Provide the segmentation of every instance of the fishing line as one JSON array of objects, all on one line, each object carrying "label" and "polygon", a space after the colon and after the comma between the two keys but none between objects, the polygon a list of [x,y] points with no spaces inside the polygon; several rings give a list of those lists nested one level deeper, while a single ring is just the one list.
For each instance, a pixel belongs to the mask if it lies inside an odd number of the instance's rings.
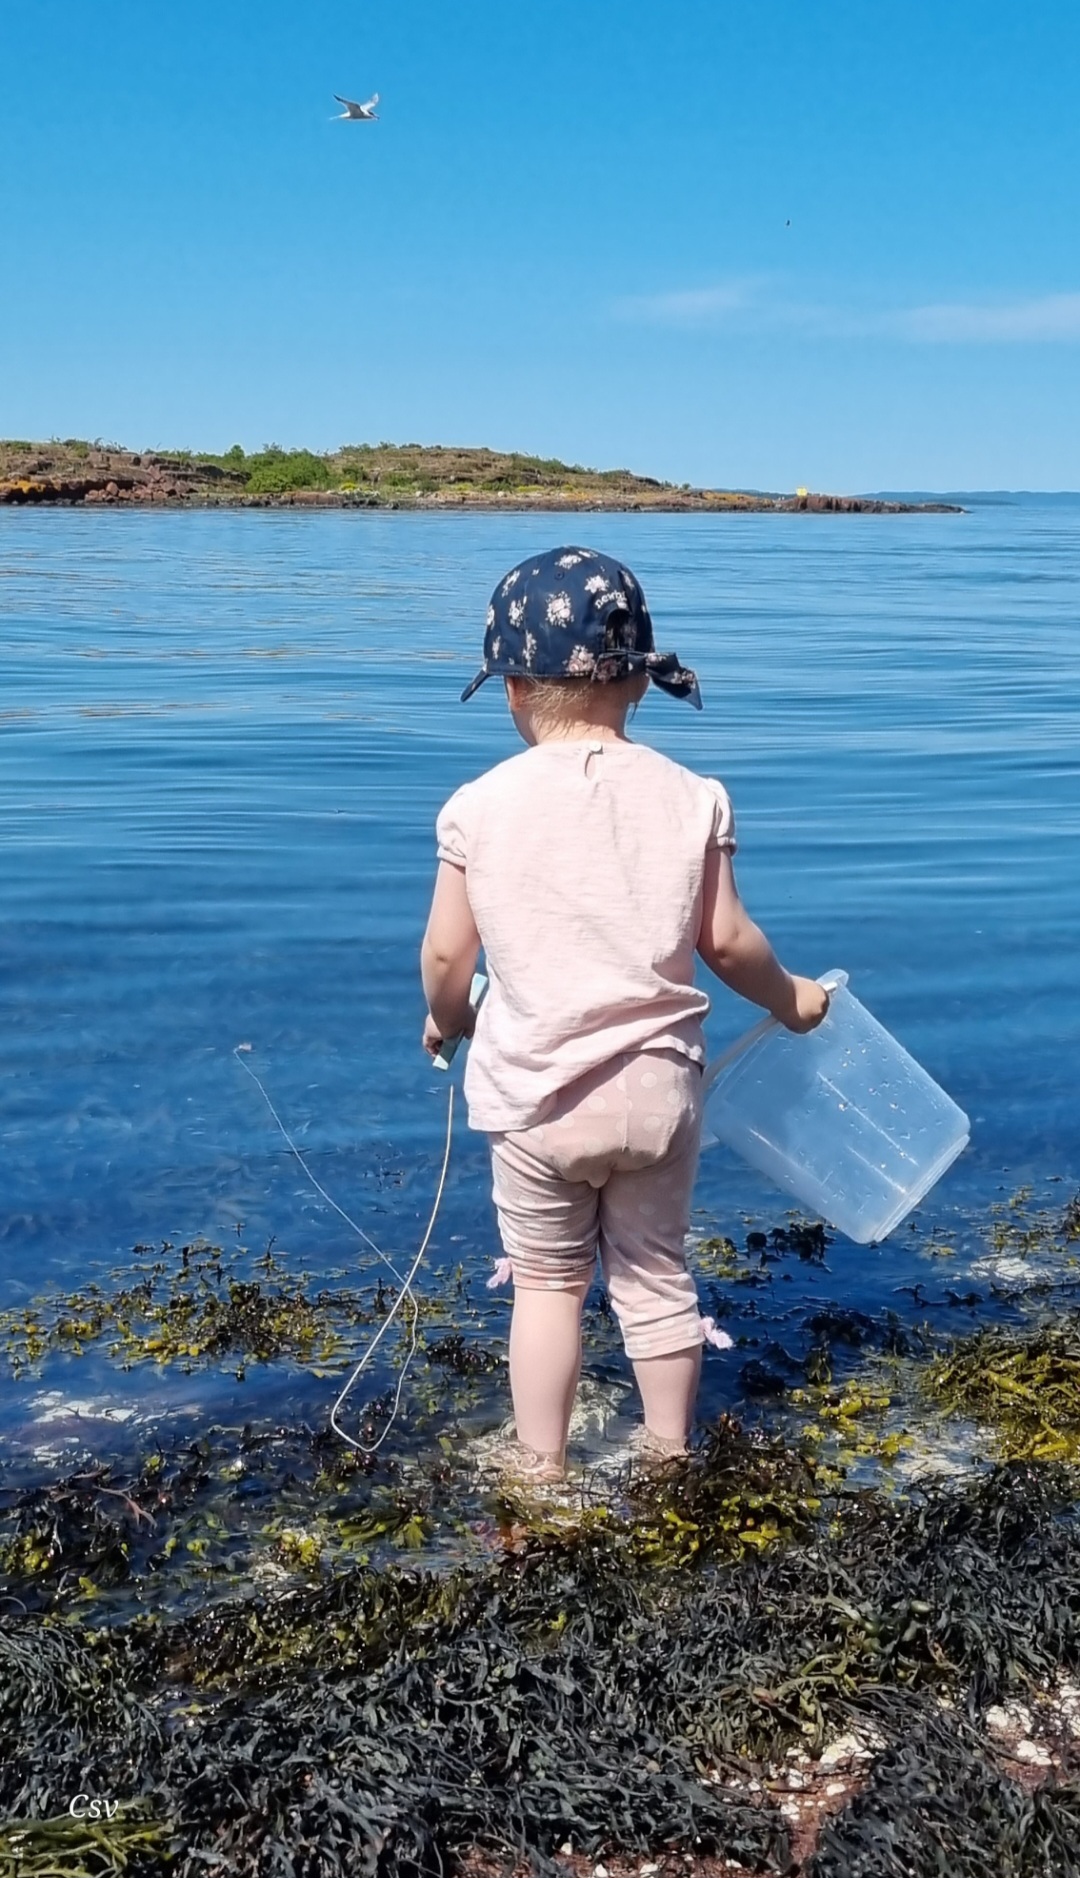
[{"label": "fishing line", "polygon": [[[454,1107],[454,1085],[449,1085],[446,1135],[443,1159],[433,1207],[425,1233],[407,1274],[404,1278],[391,1260],[365,1231],[333,1198],[313,1173],[281,1118],[260,1078],[241,1053],[245,1046],[236,1046],[232,1054],[258,1088],[279,1131],[312,1187],[389,1269],[400,1287],[392,1307],[338,1396],[330,1412],[330,1426],[339,1437],[355,1450],[365,1454],[374,1454],[389,1434],[399,1411],[405,1377],[418,1345],[418,1302],[412,1288],[412,1283],[426,1250],[436,1223],[443,1195],[451,1151]],[[411,1303],[410,1345],[399,1375],[389,1419],[378,1439],[369,1445],[356,1440],[341,1427],[337,1417],[351,1390],[370,1362],[378,1346],[407,1299]]]}]

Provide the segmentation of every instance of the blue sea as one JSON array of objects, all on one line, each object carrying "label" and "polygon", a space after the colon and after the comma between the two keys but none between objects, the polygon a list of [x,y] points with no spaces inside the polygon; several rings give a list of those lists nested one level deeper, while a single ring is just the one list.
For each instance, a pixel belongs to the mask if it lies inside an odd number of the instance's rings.
[{"label": "blue sea", "polygon": [[[275,1254],[333,1282],[375,1282],[374,1257],[306,1181],[239,1058],[238,1044],[324,1188],[395,1259],[411,1257],[429,1214],[443,1149],[448,1085],[422,1054],[418,952],[434,870],[433,818],[458,784],[515,750],[514,729],[494,683],[462,707],[457,695],[479,662],[485,604],[499,574],[532,548],[570,539],[619,554],[643,580],[661,645],[698,669],[706,708],[701,715],[652,692],[633,733],[728,787],[738,815],[740,891],[788,965],[809,975],[843,966],[855,992],[969,1112],[973,1142],[913,1222],[875,1251],[834,1240],[824,1268],[795,1262],[775,1310],[750,1285],[709,1297],[749,1350],[798,1332],[799,1318],[826,1297],[871,1313],[909,1306],[957,1318],[926,1245],[948,1239],[960,1248],[947,1274],[954,1297],[983,1255],[991,1208],[1027,1186],[1034,1206],[1061,1209],[1080,1181],[1080,995],[1080,499],[1004,496],[941,516],[436,515],[390,513],[0,511],[4,686],[0,695],[0,1152],[0,1308],[122,1268],[134,1245],[208,1240]],[[468,1133],[461,1110],[444,1202],[419,1284],[428,1296],[471,1298],[468,1334],[504,1348],[508,1304],[483,1286],[497,1247],[483,1140]],[[788,1203],[738,1162],[713,1149],[703,1157],[697,1199],[700,1230],[733,1237],[784,1223]],[[281,1381],[216,1379],[218,1413],[280,1400]],[[718,1050],[758,1014],[716,984],[708,1035]],[[709,1358],[702,1409],[741,1404],[739,1358]],[[309,1417],[326,1408],[330,1382],[290,1376]],[[16,1422],[30,1384],[2,1382],[3,1419]]]}]

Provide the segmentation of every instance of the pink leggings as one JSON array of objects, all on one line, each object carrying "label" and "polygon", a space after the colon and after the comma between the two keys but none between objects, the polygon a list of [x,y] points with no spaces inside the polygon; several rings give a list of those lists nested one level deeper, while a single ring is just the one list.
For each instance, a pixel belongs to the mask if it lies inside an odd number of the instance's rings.
[{"label": "pink leggings", "polygon": [[630,1359],[666,1355],[702,1344],[703,1336],[695,1287],[684,1254],[701,1132],[701,1067],[674,1049],[626,1052],[577,1080],[559,1093],[553,1111],[540,1123],[521,1131],[491,1135],[495,1203],[505,1252],[509,1257],[516,1289],[559,1290],[592,1279],[598,1250],[603,1275]]}]

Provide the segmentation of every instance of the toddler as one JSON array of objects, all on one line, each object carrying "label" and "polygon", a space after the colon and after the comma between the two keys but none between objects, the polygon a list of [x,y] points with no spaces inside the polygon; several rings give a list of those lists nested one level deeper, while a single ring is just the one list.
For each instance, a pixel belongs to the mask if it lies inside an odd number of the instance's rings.
[{"label": "toddler", "polygon": [[445,1037],[474,1031],[467,993],[483,947],[489,981],[463,1078],[470,1126],[489,1135],[499,1230],[515,1284],[508,1359],[517,1438],[501,1457],[508,1472],[541,1481],[561,1479],[581,1360],[581,1314],[598,1258],[644,1407],[639,1446],[656,1456],[684,1452],[691,1430],[704,1331],[684,1249],[700,1140],[706,994],[693,983],[695,952],[719,979],[796,1031],[810,1031],[825,1015],[828,994],[813,980],[789,975],[739,901],[733,870],[734,823],[726,791],[626,736],[626,720],[650,684],[701,709],[697,679],[674,655],[655,652],[651,620],[639,582],[622,564],[593,550],[564,548],[529,557],[500,581],[488,610],[483,666],[462,695],[463,702],[490,676],[503,677],[511,719],[527,748],[456,791],[437,818],[438,873],[421,955],[428,1010],[423,1046],[434,1055]]}]

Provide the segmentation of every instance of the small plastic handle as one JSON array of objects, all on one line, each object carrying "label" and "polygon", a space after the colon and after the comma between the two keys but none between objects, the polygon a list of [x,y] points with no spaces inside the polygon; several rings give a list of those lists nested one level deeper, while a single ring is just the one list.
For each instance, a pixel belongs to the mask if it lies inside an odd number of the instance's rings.
[{"label": "small plastic handle", "polygon": [[[455,1037],[444,1039],[440,1050],[433,1060],[434,1067],[444,1071],[448,1070],[459,1046],[464,1037],[460,1034]],[[474,1012],[478,1011],[488,988],[488,980],[485,975],[478,973],[473,976],[470,988],[469,1001]]]},{"label": "small plastic handle", "polygon": [[[767,1015],[705,1067],[703,1075],[703,1091],[707,1091],[723,1070],[750,1046],[766,1034],[781,1027],[780,1020]],[[821,975],[817,981],[830,995],[848,983],[848,975],[846,971],[836,968]]]}]

